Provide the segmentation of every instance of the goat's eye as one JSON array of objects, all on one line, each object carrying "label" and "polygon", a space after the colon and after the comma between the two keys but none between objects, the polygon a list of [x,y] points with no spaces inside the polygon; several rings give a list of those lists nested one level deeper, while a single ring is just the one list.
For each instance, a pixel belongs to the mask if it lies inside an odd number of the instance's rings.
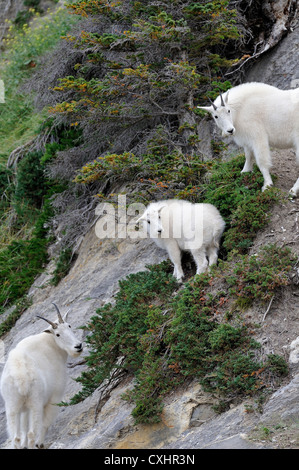
[{"label": "goat's eye", "polygon": [[228,110],[228,114],[229,113],[232,111]]},{"label": "goat's eye", "polygon": [[216,119],[218,119],[218,116],[216,115],[213,117]]},{"label": "goat's eye", "polygon": [[59,337],[61,335],[57,333],[56,336]]},{"label": "goat's eye", "polygon": [[150,220],[146,221],[149,223],[147,224],[150,224]]},{"label": "goat's eye", "polygon": [[71,325],[69,325],[69,328],[71,328]]}]

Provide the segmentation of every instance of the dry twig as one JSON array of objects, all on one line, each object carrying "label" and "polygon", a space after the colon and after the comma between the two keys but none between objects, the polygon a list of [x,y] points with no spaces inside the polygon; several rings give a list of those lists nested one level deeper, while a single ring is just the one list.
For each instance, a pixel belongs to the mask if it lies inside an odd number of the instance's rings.
[{"label": "dry twig", "polygon": [[264,322],[266,317],[269,312],[274,299],[275,295],[273,295],[270,301],[267,309],[265,313],[264,314],[262,321]]}]

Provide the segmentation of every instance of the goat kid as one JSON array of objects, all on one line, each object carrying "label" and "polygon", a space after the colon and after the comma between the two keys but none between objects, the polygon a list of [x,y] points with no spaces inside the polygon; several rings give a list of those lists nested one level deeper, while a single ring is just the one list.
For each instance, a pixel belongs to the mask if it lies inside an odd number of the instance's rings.
[{"label": "goat kid", "polygon": [[51,325],[40,334],[30,336],[20,341],[14,349],[10,352],[1,377],[1,393],[5,402],[8,432],[13,448],[42,448],[47,430],[59,411],[57,404],[62,400],[66,384],[67,375],[66,370],[67,356],[76,357],[80,355],[83,349],[82,344],[73,333],[70,326],[60,314],[58,307],[54,303],[58,316],[58,322],[53,322],[43,317],[37,316]]},{"label": "goat kid", "polygon": [[173,274],[180,283],[184,275],[181,263],[181,250],[186,251],[190,251],[195,261],[197,268],[196,274],[204,273],[208,267],[217,262],[219,245],[222,234],[225,227],[225,223],[216,207],[210,204],[193,204],[187,201],[181,200],[170,199],[149,204],[144,213],[135,223],[142,222],[144,228],[157,245],[167,251],[170,259],[174,265],[174,270]]},{"label": "goat kid", "polygon": [[[205,107],[198,106],[198,108],[210,112],[216,124],[222,131],[222,136],[232,136],[236,144],[244,148],[246,161],[242,172],[252,172],[254,159],[264,178],[263,190],[273,185],[270,171],[272,163],[271,159],[270,146],[281,149],[294,148],[296,152],[297,165],[299,162],[299,89],[281,90],[277,88],[263,83],[250,82],[237,86],[218,96],[211,106]],[[299,177],[289,192],[291,196],[296,197],[299,191]]]}]

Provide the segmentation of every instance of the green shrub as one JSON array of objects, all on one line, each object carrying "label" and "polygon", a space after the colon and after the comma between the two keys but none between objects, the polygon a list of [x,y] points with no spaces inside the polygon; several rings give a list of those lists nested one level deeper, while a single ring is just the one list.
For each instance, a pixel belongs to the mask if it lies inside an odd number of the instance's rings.
[{"label": "green shrub", "polygon": [[29,7],[36,8],[39,6],[40,2],[40,0],[24,0],[23,3],[24,5]]},{"label": "green shrub", "polygon": [[278,288],[289,284],[289,273],[292,266],[295,262],[296,258],[288,247],[281,248],[275,245],[265,245],[257,255],[245,255],[238,260],[231,267],[227,266],[227,283],[229,287],[229,293],[237,297],[237,303],[240,307],[244,303],[247,307],[257,300],[264,303],[269,301],[275,293]]},{"label": "green shrub", "polygon": [[268,222],[270,213],[270,208],[281,199],[280,191],[276,188],[269,188],[266,192],[261,192],[261,188],[263,184],[263,178],[256,166],[253,173],[240,173],[244,163],[244,156],[240,155],[227,162],[216,162],[212,167],[209,180],[204,187],[204,202],[208,202],[216,206],[225,220],[227,225],[223,241],[223,247],[226,253],[236,250],[242,253],[246,253],[252,244],[258,231],[262,229]]},{"label": "green shrub", "polygon": [[[83,373],[79,381],[83,384],[83,390],[71,402],[75,402],[87,396],[98,387],[100,383],[108,377],[113,369],[124,370],[134,374],[142,368],[145,344],[141,340],[149,330],[155,329],[160,323],[157,318],[162,314],[155,308],[154,304],[161,303],[169,299],[176,285],[176,281],[170,272],[169,263],[163,263],[157,266],[150,266],[148,271],[130,275],[126,279],[119,282],[120,290],[116,295],[116,306],[109,304],[97,310],[97,316],[92,317],[88,327],[93,333],[86,339],[90,349],[90,354],[87,360],[89,371]],[[124,358],[119,365],[118,362],[120,357]]]},{"label": "green shrub", "polygon": [[44,169],[41,164],[40,160],[43,152],[31,152],[24,156],[18,165],[16,181],[15,197],[15,201],[19,203],[26,201],[29,205],[37,208],[41,208],[43,197],[47,189],[46,180],[44,174]]},{"label": "green shrub", "polygon": [[47,240],[34,238],[30,240],[24,240],[14,241],[0,252],[0,282],[1,286],[0,293],[0,304],[2,308],[12,303],[24,295],[30,287],[36,276],[43,270],[48,257],[46,248],[47,244]]},{"label": "green shrub", "polygon": [[[77,20],[61,7],[42,17],[38,14],[34,14],[33,9],[22,10],[18,13],[15,26],[11,25],[8,35],[3,41],[5,47],[0,62],[1,78],[5,84],[5,103],[1,104],[0,111],[0,137],[1,159],[5,164],[10,153],[18,147],[25,144],[36,137],[39,127],[47,116],[46,111],[38,112],[34,109],[32,96],[22,92],[22,82],[29,79],[40,63],[41,57],[55,47],[61,38]],[[27,25],[31,19],[30,27]]]},{"label": "green shrub", "polygon": [[69,248],[62,250],[59,255],[57,260],[55,269],[51,280],[51,284],[55,286],[60,282],[60,280],[64,278],[69,271],[71,265],[72,259],[72,250]]},{"label": "green shrub", "polygon": [[8,169],[3,165],[0,165],[0,191],[1,195],[0,202],[0,214],[2,214],[9,205],[11,197],[11,194],[13,190],[13,183],[12,185],[13,178],[13,174],[12,170]]},{"label": "green shrub", "polygon": [[109,154],[83,166],[76,176],[75,182],[82,184],[88,184],[103,178],[109,179],[113,176],[113,181],[125,182],[131,186],[130,190],[132,201],[140,201],[144,203],[157,198],[170,198],[175,197],[181,199],[187,199],[193,202],[197,202],[202,192],[201,185],[203,176],[211,166],[211,162],[202,162],[198,155],[191,155],[186,158],[186,162],[182,161],[182,155],[177,152],[170,153],[164,148],[163,141],[163,136],[159,132],[156,137],[150,142],[152,152],[139,157],[129,152],[125,152],[122,154]]},{"label": "green shrub", "polygon": [[[81,129],[71,128],[64,126],[56,126],[57,142],[47,143],[45,146],[45,151],[42,156],[40,161],[41,165],[45,166],[47,164],[57,157],[57,152],[79,145],[82,133]],[[49,120],[48,125],[49,126],[52,120]]]},{"label": "green shrub", "polygon": [[19,10],[17,14],[15,19],[14,20],[14,24],[15,24],[17,28],[23,28],[24,25],[29,23],[30,21],[33,17],[33,12],[29,10]]},{"label": "green shrub", "polygon": [[212,351],[225,351],[241,344],[243,339],[243,328],[235,328],[228,324],[220,324],[217,328],[213,329],[208,338]]},{"label": "green shrub", "polygon": [[288,368],[286,363],[284,359],[280,356],[276,354],[269,354],[268,358],[266,363],[269,370],[270,371],[274,374],[278,375],[285,376],[288,374]]},{"label": "green shrub", "polygon": [[[51,202],[52,194],[58,194],[66,189],[66,185],[45,177],[45,167],[42,162],[43,152],[30,152],[19,162],[15,174],[6,169],[0,170],[0,187],[6,195],[5,204],[0,206],[3,212],[2,217],[2,229],[5,233],[4,227],[6,223],[9,227],[10,241],[6,240],[0,252],[0,314],[6,308],[24,297],[37,276],[42,272],[48,260],[47,248],[52,239],[49,233],[49,220],[55,215]],[[54,274],[54,282],[57,283],[66,273],[69,267],[69,254],[66,250],[61,255]],[[77,139],[78,132],[59,129],[58,143],[60,150],[70,145],[72,139]],[[5,322],[4,331],[17,319],[17,315],[11,315],[9,322]],[[12,212],[14,217],[10,218]],[[6,221],[6,211],[8,220]]]},{"label": "green shrub", "polygon": [[[82,385],[82,390],[72,398],[71,403],[76,403],[89,395],[103,383],[123,378],[125,373],[135,376],[135,386],[122,397],[134,403],[133,415],[137,424],[160,421],[164,395],[188,378],[197,378],[204,388],[219,398],[218,410],[224,410],[232,400],[254,395],[278,382],[280,377],[287,373],[287,365],[282,357],[271,355],[265,359],[257,352],[262,346],[253,339],[254,326],[246,322],[239,309],[237,315],[235,302],[241,297],[249,297],[250,301],[265,301],[288,283],[288,273],[296,261],[290,250],[273,246],[262,248],[258,256],[239,255],[233,262],[223,261],[208,274],[196,275],[179,290],[171,271],[170,263],[164,262],[155,266],[148,266],[149,270],[131,275],[119,283],[120,289],[115,298],[115,303],[100,308],[87,326],[89,333],[87,339],[90,349],[87,359],[88,369],[77,379]],[[259,274],[269,262],[267,273]],[[237,288],[231,287],[237,281]]]},{"label": "green shrub", "polygon": [[25,295],[24,296],[17,300],[14,307],[12,311],[6,318],[3,322],[0,322],[0,337],[9,331],[15,324],[22,314],[31,304],[31,300]]}]

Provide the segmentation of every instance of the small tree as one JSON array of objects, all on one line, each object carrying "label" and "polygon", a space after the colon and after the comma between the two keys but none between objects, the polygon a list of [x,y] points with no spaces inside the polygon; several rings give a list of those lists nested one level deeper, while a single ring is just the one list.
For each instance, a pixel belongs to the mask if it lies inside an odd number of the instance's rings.
[{"label": "small tree", "polygon": [[190,1],[151,2],[145,1],[138,2],[126,0],[111,3],[104,0],[80,1],[67,5],[73,13],[95,19],[98,27],[97,31],[82,31],[79,37],[69,35],[64,37],[85,52],[82,62],[76,64],[73,75],[61,79],[55,90],[61,93],[62,101],[51,108],[52,113],[63,115],[70,121],[81,125],[97,138],[99,156],[108,150],[114,152],[136,150],[141,154],[147,146],[149,134],[153,134],[155,127],[163,125],[166,130],[165,141],[170,151],[178,150],[183,154],[202,153],[197,131],[198,120],[194,106],[198,100],[205,101],[209,95],[213,99],[219,92],[230,87],[230,83],[224,79],[223,72],[232,65],[233,59],[228,51],[242,40],[237,21],[237,11],[229,7],[229,1],[223,0],[194,2]]},{"label": "small tree", "polygon": [[40,162],[42,152],[30,152],[19,162],[16,181],[15,199],[17,203],[24,202],[35,207],[40,208],[42,204],[42,199],[45,192],[46,181],[44,175],[44,170]]}]

